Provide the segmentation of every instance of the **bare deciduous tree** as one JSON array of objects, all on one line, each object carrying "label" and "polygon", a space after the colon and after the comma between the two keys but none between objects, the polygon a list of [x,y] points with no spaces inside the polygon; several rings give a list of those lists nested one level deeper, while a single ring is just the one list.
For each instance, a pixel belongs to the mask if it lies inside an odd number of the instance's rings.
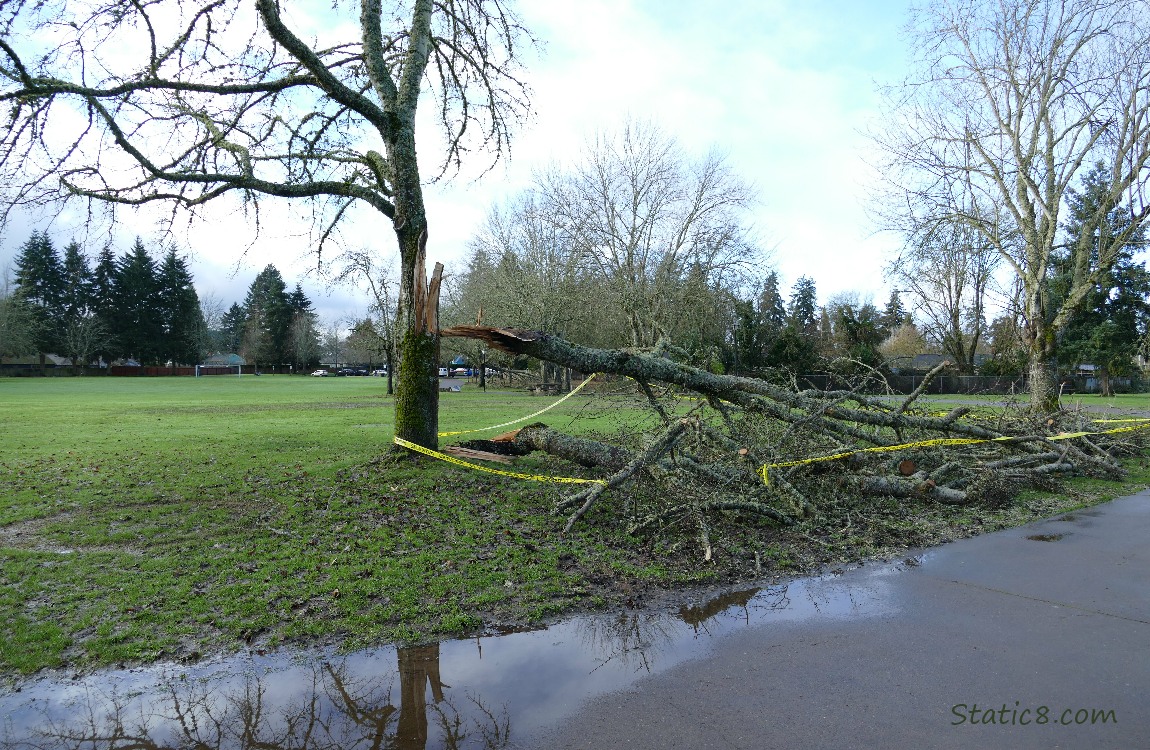
[{"label": "bare deciduous tree", "polygon": [[930,227],[911,240],[898,257],[887,267],[887,277],[909,296],[923,333],[946,354],[962,373],[973,374],[975,366],[975,355],[985,340],[987,325],[986,314],[989,294],[993,291],[994,275],[999,262],[998,253],[979,231],[964,223],[945,222]]},{"label": "bare deciduous tree", "polygon": [[672,334],[675,321],[689,301],[683,284],[693,273],[711,283],[744,270],[757,253],[744,218],[752,202],[752,190],[734,175],[722,157],[713,152],[696,161],[688,157],[676,143],[653,125],[630,122],[616,136],[600,135],[591,142],[580,161],[569,167],[557,167],[540,177],[539,186],[552,220],[558,224],[585,268],[597,277],[610,292],[610,302],[627,325],[632,346],[652,347],[663,335]]},{"label": "bare deciduous tree", "polygon": [[459,290],[466,296],[462,322],[474,322],[481,305],[489,322],[515,326],[528,326],[582,340],[582,329],[588,321],[594,294],[579,263],[580,258],[569,239],[552,219],[552,207],[544,203],[536,192],[527,192],[515,198],[505,206],[491,210],[480,232],[471,241],[472,258],[467,281],[475,288]]},{"label": "bare deciduous tree", "polygon": [[392,395],[394,388],[393,379],[398,359],[398,347],[402,332],[398,327],[395,305],[399,290],[394,269],[394,257],[386,258],[369,248],[348,249],[336,260],[333,280],[338,283],[348,283],[367,286],[372,298],[371,310],[375,317],[371,323],[377,338],[373,349],[383,355],[387,368],[387,394]]},{"label": "bare deciduous tree", "polygon": [[[876,138],[889,156],[883,170],[914,212],[964,222],[981,233],[1023,282],[1032,407],[1042,410],[1057,409],[1056,355],[1058,334],[1090,289],[1108,271],[1130,236],[1109,238],[1089,253],[1076,248],[1072,291],[1059,303],[1050,298],[1048,280],[1066,194],[1079,173],[1101,159],[1111,169],[1106,202],[1093,220],[1099,224],[1113,207],[1127,200],[1133,209],[1128,231],[1136,232],[1150,214],[1145,192],[1150,175],[1150,4],[1145,0],[935,0],[916,13],[910,29],[919,62],[903,85],[891,89],[890,126]],[[1018,234],[998,232],[993,207],[1001,207]],[[970,201],[952,200],[961,189]]]},{"label": "bare deciduous tree", "polygon": [[[398,315],[404,335],[396,412],[396,434],[422,445],[436,445],[438,395],[433,376],[439,336],[415,315],[415,305],[428,291],[416,276],[428,237],[421,170],[416,153],[417,107],[430,102],[445,136],[439,175],[454,170],[469,151],[483,148],[497,158],[505,151],[511,129],[527,112],[527,89],[517,76],[521,41],[530,39],[504,0],[397,0],[385,8],[380,0],[289,6],[273,0],[161,0],[145,3],[14,0],[0,6],[0,98],[8,112],[8,126],[0,140],[0,182],[6,207],[50,204],[77,198],[106,206],[166,203],[193,213],[221,197],[233,196],[254,209],[266,195],[307,201],[315,218],[315,253],[339,236],[340,223],[361,206],[391,220],[403,263]],[[317,11],[316,30],[299,28],[310,11]]]}]

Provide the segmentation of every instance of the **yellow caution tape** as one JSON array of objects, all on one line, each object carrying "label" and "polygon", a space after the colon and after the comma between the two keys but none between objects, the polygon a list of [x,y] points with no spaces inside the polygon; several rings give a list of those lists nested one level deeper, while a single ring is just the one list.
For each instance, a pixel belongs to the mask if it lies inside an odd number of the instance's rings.
[{"label": "yellow caution tape", "polygon": [[[823,456],[764,465],[759,468],[758,472],[764,483],[770,485],[769,470],[841,459],[860,454],[869,453],[895,452],[910,448],[949,445],[969,445],[994,442],[1010,442],[1018,439],[1010,436],[989,439],[967,438],[941,438],[889,446],[878,446],[849,451]],[[1081,437],[1129,432],[1150,428],[1150,422],[1132,426],[1097,432],[1089,432],[1061,433],[1045,438],[1052,441],[1071,439]]]},{"label": "yellow caution tape", "polygon": [[1098,423],[1118,423],[1141,422],[1146,422],[1150,421],[1150,418],[1122,418],[1120,419],[1096,419],[1091,421]]},{"label": "yellow caution tape", "polygon": [[395,444],[434,458],[459,466],[483,472],[519,479],[542,482],[582,484],[607,484],[607,480],[569,477],[534,475],[505,471],[471,463],[443,453],[429,449],[396,436],[392,439]]},{"label": "yellow caution tape", "polygon": [[455,431],[439,432],[437,436],[442,437],[473,433],[496,429],[516,424],[531,419],[544,413],[557,406],[573,396],[577,393],[600,373],[596,373],[588,377],[578,386],[561,398],[543,409],[521,418],[500,424],[478,429]]}]

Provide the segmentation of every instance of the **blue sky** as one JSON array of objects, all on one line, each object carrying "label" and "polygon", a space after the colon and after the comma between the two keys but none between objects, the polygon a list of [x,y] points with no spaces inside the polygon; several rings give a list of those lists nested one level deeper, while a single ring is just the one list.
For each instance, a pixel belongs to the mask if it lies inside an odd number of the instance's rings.
[{"label": "blue sky", "polygon": [[[881,304],[888,294],[881,269],[899,243],[897,237],[877,233],[865,209],[867,187],[875,178],[867,164],[872,149],[864,130],[880,116],[876,83],[896,83],[903,75],[907,58],[901,33],[911,0],[749,0],[745,2],[638,0],[536,0],[519,4],[522,17],[546,46],[543,53],[527,64],[537,115],[512,144],[512,157],[479,180],[466,173],[448,184],[429,186],[430,261],[443,260],[449,273],[462,271],[467,242],[491,206],[529,185],[533,171],[553,162],[571,161],[595,130],[612,130],[628,117],[653,121],[692,153],[722,150],[737,173],[755,186],[759,200],[752,220],[787,290],[801,274],[815,278],[821,301],[836,293],[856,292]],[[307,228],[291,223],[295,211],[284,204],[270,213],[271,225],[258,242],[240,258],[241,217],[222,214],[188,232],[186,244],[201,295],[213,294],[228,304],[239,301],[255,273],[273,261],[291,283],[314,266],[301,243]],[[347,288],[329,290],[315,279],[304,284],[327,321],[366,312],[367,296]],[[348,230],[392,253],[394,241],[384,221],[364,213],[362,221]],[[0,235],[0,269],[6,265],[36,222],[20,219]],[[142,217],[117,230],[120,249],[127,249],[137,233],[148,237],[153,225]],[[62,222],[53,228],[61,245],[72,237]],[[430,140],[420,149],[430,168],[435,152]]]}]

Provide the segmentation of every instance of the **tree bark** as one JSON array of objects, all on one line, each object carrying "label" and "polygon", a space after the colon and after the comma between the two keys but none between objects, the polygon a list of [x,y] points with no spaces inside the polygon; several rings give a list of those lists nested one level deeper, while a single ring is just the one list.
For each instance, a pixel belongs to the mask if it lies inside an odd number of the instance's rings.
[{"label": "tree bark", "polygon": [[[439,331],[428,325],[428,308],[438,306],[438,286],[434,299],[429,299],[424,262],[426,223],[424,218],[420,234],[414,236],[403,224],[397,226],[396,233],[400,240],[402,277],[399,309],[400,327],[403,333],[400,343],[399,368],[395,397],[395,436],[434,450],[438,445],[438,400],[439,396],[437,371],[440,346]],[[422,220],[422,199],[420,195],[418,214]]]},{"label": "tree bark", "polygon": [[1029,367],[1029,387],[1031,410],[1041,414],[1047,414],[1056,412],[1060,410],[1058,374],[1056,361],[1047,357],[1042,351],[1032,352]]}]

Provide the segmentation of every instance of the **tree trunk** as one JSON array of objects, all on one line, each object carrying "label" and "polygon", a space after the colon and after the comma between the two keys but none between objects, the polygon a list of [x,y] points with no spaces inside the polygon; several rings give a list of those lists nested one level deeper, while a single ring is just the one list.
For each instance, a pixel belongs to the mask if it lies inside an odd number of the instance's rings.
[{"label": "tree trunk", "polygon": [[1058,371],[1056,357],[1056,346],[1055,331],[1046,319],[1045,302],[1040,296],[1029,300],[1027,314],[1029,318],[1025,333],[1026,342],[1028,346],[1030,409],[1037,414],[1049,414],[1060,410]]},{"label": "tree trunk", "polygon": [[387,377],[387,395],[394,395],[393,375],[395,367],[395,359],[393,355],[392,347],[389,345],[386,355]]},{"label": "tree trunk", "polygon": [[1108,368],[1104,365],[1100,365],[1098,369],[1098,373],[1100,388],[1100,395],[1106,397],[1113,396]]},{"label": "tree trunk", "polygon": [[438,445],[438,382],[437,371],[439,355],[438,308],[438,285],[431,300],[432,316],[427,315],[429,290],[426,285],[425,254],[427,239],[427,222],[415,149],[413,108],[402,128],[398,129],[395,140],[388,144],[389,161],[394,165],[395,209],[393,224],[399,245],[401,261],[399,301],[397,312],[397,327],[400,332],[399,369],[395,398],[395,436],[434,450]]},{"label": "tree trunk", "polygon": [[1029,382],[1030,406],[1033,411],[1040,413],[1052,413],[1060,410],[1059,393],[1059,386],[1057,374],[1057,362],[1052,358],[1047,358],[1032,352],[1029,367]]},{"label": "tree trunk", "polygon": [[[400,344],[398,381],[396,385],[395,404],[395,436],[434,450],[438,444],[438,363],[440,346],[437,314],[433,314],[429,320],[427,311],[429,306],[434,310],[438,304],[438,287],[433,298],[429,293],[424,265],[425,229],[417,236],[401,227],[397,229],[402,250],[403,275],[399,313],[403,332]],[[411,255],[410,271],[408,261],[409,251]]]}]

